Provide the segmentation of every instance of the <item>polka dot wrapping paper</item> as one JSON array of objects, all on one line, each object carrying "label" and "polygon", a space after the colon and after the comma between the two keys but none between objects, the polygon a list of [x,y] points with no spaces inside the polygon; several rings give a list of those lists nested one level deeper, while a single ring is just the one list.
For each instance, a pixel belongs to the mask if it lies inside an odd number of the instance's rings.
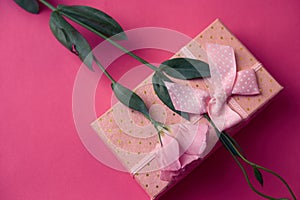
[{"label": "polka dot wrapping paper", "polygon": [[[159,142],[156,131],[147,119],[139,113],[131,110],[119,103],[118,103],[109,110],[94,122],[91,124],[100,137],[115,155],[125,168],[132,172],[134,178],[147,193],[151,199],[157,199],[169,189],[188,174],[204,160],[202,159],[195,161],[186,167],[184,172],[175,180],[170,182],[161,180],[161,174],[160,170],[155,170],[155,159],[148,157]],[[243,118],[242,122],[227,131],[231,134],[235,134],[240,129],[264,106],[277,94],[282,90],[282,86],[272,77],[264,67],[236,37],[224,26],[220,20],[216,20],[188,44],[176,53],[173,58],[180,57],[195,58],[207,62],[207,57],[205,52],[205,48],[208,43],[231,46],[234,50],[237,68],[238,71],[254,68],[260,91],[260,95],[233,95],[228,100],[228,105]],[[151,114],[154,118],[167,124],[173,124],[186,122],[182,118],[165,106],[156,95],[151,84],[151,75],[139,85],[135,91],[145,102]],[[174,80],[198,89],[208,90],[209,87],[204,80],[183,81]],[[191,116],[191,123],[208,123],[205,119],[198,116]],[[212,128],[206,142],[212,142],[216,141],[216,136]],[[206,155],[212,152],[212,149],[207,149]],[[142,162],[145,165],[137,165]],[[219,148],[217,144],[214,149]],[[241,79],[244,77],[237,77]]]}]

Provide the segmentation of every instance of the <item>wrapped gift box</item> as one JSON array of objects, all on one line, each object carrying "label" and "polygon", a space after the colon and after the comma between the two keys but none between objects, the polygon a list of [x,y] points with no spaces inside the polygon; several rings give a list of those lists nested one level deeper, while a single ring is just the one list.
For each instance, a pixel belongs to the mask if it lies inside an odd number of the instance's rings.
[{"label": "wrapped gift box", "polygon": [[[161,180],[161,171],[155,165],[155,157],[151,154],[159,143],[158,137],[156,131],[149,121],[144,116],[137,112],[129,109],[120,103],[117,103],[109,110],[94,122],[91,124],[100,137],[116,156],[124,166],[133,176],[150,197],[152,199],[156,199],[193,170],[210,153],[212,149],[206,149],[203,157],[186,166],[184,172],[174,180],[168,181]],[[231,108],[241,116],[244,121],[226,131],[233,135],[241,128],[265,105],[277,94],[283,89],[280,85],[267,71],[262,65],[238,39],[218,20],[216,20],[193,40],[172,57],[182,57],[198,59],[207,62],[206,54],[204,48],[207,43],[211,43],[231,46],[234,50],[236,61],[238,71],[250,68],[255,70],[261,94],[253,96],[244,96],[234,95],[228,102]],[[153,89],[150,76],[139,85],[135,91],[145,102],[151,114],[154,118],[167,124],[175,124],[184,122],[183,118],[178,115],[166,107],[159,99],[156,95]],[[207,90],[207,86],[203,80],[194,80],[187,83],[192,87]],[[211,128],[207,140],[208,143],[216,143],[217,137],[213,128]],[[204,119],[199,116],[191,118],[191,123],[209,123]],[[183,83],[186,81],[179,81]]]}]

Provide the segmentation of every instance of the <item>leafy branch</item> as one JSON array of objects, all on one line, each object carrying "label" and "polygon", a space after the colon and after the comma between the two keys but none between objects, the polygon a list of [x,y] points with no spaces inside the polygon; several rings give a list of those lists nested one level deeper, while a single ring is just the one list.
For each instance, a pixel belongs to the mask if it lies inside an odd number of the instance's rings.
[{"label": "leafy branch", "polygon": [[[73,53],[79,56],[82,61],[92,70],[92,60],[96,61],[94,55],[92,56],[87,53],[92,51],[91,50],[90,46],[83,36],[70,24],[61,16],[66,17],[76,23],[99,36],[114,46],[140,62],[159,74],[164,80],[169,79],[161,72],[163,72],[173,77],[178,78],[174,72],[175,71],[180,74],[180,79],[195,78],[199,78],[204,75],[209,76],[208,64],[201,61],[192,59],[178,58],[165,61],[160,69],[150,63],[117,43],[114,40],[126,39],[127,38],[121,26],[111,17],[105,13],[92,7],[84,6],[73,6],[59,5],[55,7],[45,0],[40,0],[38,1],[53,11],[52,12],[50,22],[50,26],[53,33],[58,40]],[[183,117],[189,119],[187,114],[176,110],[173,105],[169,100],[169,98],[163,98],[168,95],[168,90],[158,90],[157,84],[152,84],[158,96],[169,108]],[[13,0],[23,8],[28,11],[32,7],[39,4],[37,0],[26,0],[26,4],[23,0]],[[195,65],[199,66],[201,65],[207,65],[205,73],[201,74],[204,71],[199,71],[200,68],[195,69]],[[100,67],[100,63],[98,60],[96,63],[110,80],[112,80],[106,70]],[[187,71],[189,68],[194,69],[194,75]],[[160,80],[160,85],[165,88],[164,83]],[[30,13],[38,13],[38,6],[36,10]],[[169,69],[173,67],[173,71]]]},{"label": "leafy branch", "polygon": [[[45,0],[13,0],[19,5],[28,12],[36,14],[39,12],[39,7],[38,2],[42,3],[52,11],[50,19],[50,28],[56,39],[70,51],[79,57],[82,62],[93,72],[93,61],[98,66],[111,82],[113,92],[120,102],[128,107],[141,113],[153,124],[157,131],[160,141],[161,141],[160,133],[162,129],[168,129],[165,125],[152,119],[144,101],[136,93],[116,82],[101,64],[100,62],[93,53],[91,48],[85,37],[63,18],[65,17],[69,19],[83,27],[99,36],[111,44],[156,72],[156,76],[159,74],[159,82],[153,83],[154,89],[158,96],[169,108],[183,117],[189,119],[188,114],[176,110],[170,100],[169,94],[164,84],[163,80],[169,80],[169,78],[165,76],[165,73],[176,78],[174,70],[183,75],[180,77],[184,79],[187,71],[181,70],[184,68],[188,69],[193,68],[196,63],[205,64],[201,61],[190,59],[181,58],[167,61],[161,65],[165,67],[158,68],[142,58],[133,53],[117,43],[115,40],[121,40],[128,39],[122,27],[112,17],[101,11],[91,7],[85,6],[73,6],[59,5],[56,7]],[[202,75],[195,73],[193,78],[198,78]],[[208,74],[206,73],[207,77],[210,74],[208,69]],[[177,62],[182,63],[180,67]],[[169,69],[173,67],[173,71]]]}]

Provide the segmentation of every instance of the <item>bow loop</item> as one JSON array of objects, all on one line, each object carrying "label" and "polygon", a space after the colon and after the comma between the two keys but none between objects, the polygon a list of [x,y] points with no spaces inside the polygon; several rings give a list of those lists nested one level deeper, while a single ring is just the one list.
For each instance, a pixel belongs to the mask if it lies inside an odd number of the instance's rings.
[{"label": "bow loop", "polygon": [[196,114],[202,114],[206,112],[206,102],[210,95],[207,91],[194,89],[194,88],[183,85],[178,84],[169,82],[165,82],[165,84],[167,88],[171,98],[173,104],[176,110],[179,110],[187,113]]},{"label": "bow loop", "polygon": [[247,95],[252,95],[259,94],[259,90],[256,78],[255,71],[252,69],[246,69],[248,70],[243,70],[238,72],[237,74],[237,78],[233,89],[232,94]]},{"label": "bow loop", "polygon": [[228,46],[213,44],[208,44],[206,48],[208,57],[208,61],[210,69],[211,74],[211,78],[208,80],[211,87],[210,93],[214,96],[214,94],[221,94],[227,97],[231,95],[231,93],[234,83],[236,75],[236,64],[234,55],[234,51],[232,47]]}]

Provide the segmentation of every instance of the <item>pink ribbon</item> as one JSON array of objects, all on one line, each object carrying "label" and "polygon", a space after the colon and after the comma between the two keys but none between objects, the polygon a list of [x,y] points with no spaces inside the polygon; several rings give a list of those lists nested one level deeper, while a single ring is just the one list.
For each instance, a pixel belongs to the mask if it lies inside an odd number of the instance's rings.
[{"label": "pink ribbon", "polygon": [[207,113],[220,131],[224,130],[237,124],[242,120],[241,116],[237,113],[226,103],[232,94],[245,95],[253,95],[260,94],[254,69],[248,69],[237,72],[233,47],[215,44],[207,44],[207,53],[209,66],[212,78],[206,79],[209,89],[209,91],[191,88],[191,87],[174,83],[167,82],[165,83],[168,89],[172,101],[176,110],[178,110],[193,114],[202,114]]},{"label": "pink ribbon", "polygon": [[[248,69],[237,72],[233,47],[215,44],[207,44],[207,54],[211,77],[205,80],[209,86],[209,91],[197,89],[184,85],[175,83],[165,82],[175,109],[192,114],[203,115],[201,114],[207,113],[220,131],[224,130],[235,125],[241,121],[242,117],[231,108],[227,103],[227,102],[231,95],[235,94],[242,95],[253,95],[260,94],[254,69]],[[197,133],[187,150],[181,154],[177,154],[178,150],[170,151],[165,148],[161,151],[162,155],[159,156],[159,164],[163,165],[166,164],[166,158],[175,160],[174,162],[163,169],[162,172],[161,179],[169,181],[172,180],[179,175],[186,165],[199,158],[204,151],[205,147],[211,145],[204,142],[209,128],[200,126]],[[167,138],[169,144],[172,139],[172,141],[174,146],[180,147],[186,141],[181,141],[180,138],[174,139]],[[180,132],[180,134],[185,134],[187,133]],[[188,150],[193,149],[192,152]]]}]

